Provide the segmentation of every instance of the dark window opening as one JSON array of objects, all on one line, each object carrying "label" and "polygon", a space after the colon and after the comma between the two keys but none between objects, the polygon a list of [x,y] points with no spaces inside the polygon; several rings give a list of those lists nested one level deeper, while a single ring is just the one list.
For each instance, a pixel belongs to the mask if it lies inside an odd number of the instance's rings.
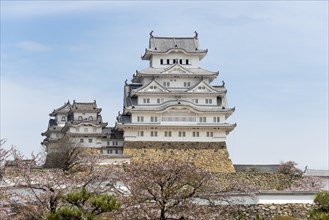
[{"label": "dark window opening", "polygon": [[186,59],[186,65],[189,65],[189,61],[190,60]]},{"label": "dark window opening", "polygon": [[183,61],[182,63],[182,59],[180,59],[179,61],[179,65],[180,63],[182,66]]},{"label": "dark window opening", "polygon": [[170,60],[168,58],[167,60],[167,64],[170,64]]},{"label": "dark window opening", "polygon": [[163,65],[163,59],[160,59],[160,64]]}]

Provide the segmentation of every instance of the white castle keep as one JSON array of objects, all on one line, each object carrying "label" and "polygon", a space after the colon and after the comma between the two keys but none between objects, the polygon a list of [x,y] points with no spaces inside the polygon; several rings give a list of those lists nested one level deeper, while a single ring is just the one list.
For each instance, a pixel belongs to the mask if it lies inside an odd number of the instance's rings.
[{"label": "white castle keep", "polygon": [[[149,46],[141,58],[149,62],[149,67],[135,72],[130,84],[127,79],[124,86],[123,112],[118,114],[115,128],[106,128],[107,124],[102,122],[97,108],[90,111],[90,116],[76,113],[73,124],[69,126],[73,133],[76,128],[85,130],[86,122],[83,117],[93,117],[96,123],[91,122],[90,125],[96,132],[93,137],[95,141],[93,146],[102,149],[103,154],[107,152],[109,137],[101,131],[108,129],[112,131],[112,134],[123,134],[116,136],[124,155],[132,156],[132,160],[155,159],[163,155],[182,158],[213,171],[225,171],[232,172],[234,169],[226,148],[226,137],[237,125],[228,123],[227,120],[235,110],[228,106],[225,85],[224,81],[221,85],[212,85],[213,80],[217,78],[219,73],[201,68],[200,62],[207,54],[207,50],[199,48],[198,34],[192,37],[155,37],[151,31],[149,41]],[[91,136],[85,135],[89,147]],[[73,106],[70,112],[76,111]],[[84,119],[79,121],[79,115]],[[66,134],[64,130],[60,136]],[[59,125],[62,120],[56,121]],[[81,142],[81,137],[76,140]]]},{"label": "white castle keep", "polygon": [[141,59],[149,61],[149,68],[140,71],[136,71],[130,84],[126,83],[124,89],[124,107],[123,112],[118,118],[117,128],[124,130],[124,141],[153,141],[166,142],[170,141],[205,142],[225,142],[227,134],[234,129],[235,125],[226,123],[226,119],[233,113],[234,108],[229,108],[227,104],[226,91],[224,85],[211,85],[211,82],[218,76],[218,72],[214,72],[200,68],[200,61],[207,55],[207,50],[200,49],[197,35],[189,38],[155,37],[151,34],[149,42],[149,47],[145,52]]}]

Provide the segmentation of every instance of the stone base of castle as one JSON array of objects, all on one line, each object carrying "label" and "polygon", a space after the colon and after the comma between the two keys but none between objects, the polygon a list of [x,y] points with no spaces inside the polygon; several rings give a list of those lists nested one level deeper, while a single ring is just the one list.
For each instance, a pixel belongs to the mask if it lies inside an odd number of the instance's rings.
[{"label": "stone base of castle", "polygon": [[124,143],[124,155],[132,155],[131,161],[148,160],[156,160],[162,157],[168,157],[180,159],[193,163],[195,166],[200,167],[206,169],[211,172],[235,172],[235,170],[231,160],[229,156],[225,142],[206,142],[208,143],[200,142],[144,142],[140,141],[134,142],[128,141]]}]

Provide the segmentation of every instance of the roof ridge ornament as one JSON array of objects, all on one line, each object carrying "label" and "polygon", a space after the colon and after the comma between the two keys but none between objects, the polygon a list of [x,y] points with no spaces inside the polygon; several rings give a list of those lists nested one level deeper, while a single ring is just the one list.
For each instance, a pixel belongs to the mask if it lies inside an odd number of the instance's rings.
[{"label": "roof ridge ornament", "polygon": [[153,34],[153,32],[155,31],[151,30],[150,34],[149,34],[152,39],[154,37]]},{"label": "roof ridge ornament", "polygon": [[194,32],[195,34],[194,38],[197,39],[198,39],[198,35],[197,31]]}]

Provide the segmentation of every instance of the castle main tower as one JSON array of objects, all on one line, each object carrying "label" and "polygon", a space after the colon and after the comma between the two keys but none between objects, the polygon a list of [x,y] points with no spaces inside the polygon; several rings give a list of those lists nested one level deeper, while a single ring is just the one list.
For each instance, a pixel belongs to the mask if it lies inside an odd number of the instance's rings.
[{"label": "castle main tower", "polygon": [[234,172],[234,168],[228,153],[226,145],[226,137],[237,125],[225,122],[235,110],[228,107],[224,82],[220,85],[211,85],[212,81],[218,77],[218,73],[200,68],[200,62],[207,54],[207,50],[199,48],[198,35],[195,31],[195,37],[156,37],[150,32],[149,47],[142,56],[143,60],[149,61],[149,68],[135,72],[130,84],[126,81],[124,88],[124,102],[123,113],[118,115],[116,129],[124,131],[124,154],[131,155],[133,160],[156,159],[165,155],[190,161],[197,166],[203,167],[213,172]]}]

